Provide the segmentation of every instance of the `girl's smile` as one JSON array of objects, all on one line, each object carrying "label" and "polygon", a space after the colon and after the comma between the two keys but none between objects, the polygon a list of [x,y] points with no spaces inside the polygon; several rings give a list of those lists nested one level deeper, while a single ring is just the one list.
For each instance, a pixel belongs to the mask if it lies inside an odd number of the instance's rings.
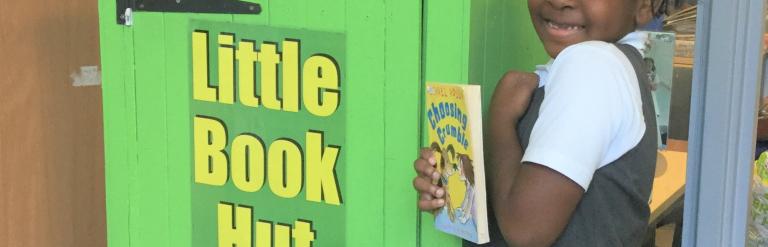
[{"label": "girl's smile", "polygon": [[585,41],[596,40],[608,42],[616,42],[628,33],[634,31],[636,27],[649,21],[651,17],[651,8],[650,0],[528,0],[528,6],[534,27],[546,50],[551,57],[556,57],[562,50],[571,45]]}]

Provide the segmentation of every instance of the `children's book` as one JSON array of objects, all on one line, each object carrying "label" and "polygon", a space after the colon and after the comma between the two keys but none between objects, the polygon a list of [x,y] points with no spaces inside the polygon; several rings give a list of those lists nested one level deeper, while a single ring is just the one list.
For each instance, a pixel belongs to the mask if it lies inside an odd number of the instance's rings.
[{"label": "children's book", "polygon": [[489,240],[483,152],[481,107],[481,90],[479,85],[460,85],[436,83],[427,83],[426,88],[425,107],[429,145],[437,161],[436,169],[441,175],[434,183],[444,188],[446,192],[445,200],[447,204],[437,212],[435,219],[435,224],[438,229],[478,244],[487,243]]}]

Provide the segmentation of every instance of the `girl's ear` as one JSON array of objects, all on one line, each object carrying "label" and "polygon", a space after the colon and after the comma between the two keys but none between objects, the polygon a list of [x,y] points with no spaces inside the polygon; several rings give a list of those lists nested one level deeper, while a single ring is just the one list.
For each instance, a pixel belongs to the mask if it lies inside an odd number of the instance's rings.
[{"label": "girl's ear", "polygon": [[646,25],[653,17],[653,13],[652,0],[637,0],[638,8],[637,6],[637,11],[635,17],[636,27],[640,27]]}]

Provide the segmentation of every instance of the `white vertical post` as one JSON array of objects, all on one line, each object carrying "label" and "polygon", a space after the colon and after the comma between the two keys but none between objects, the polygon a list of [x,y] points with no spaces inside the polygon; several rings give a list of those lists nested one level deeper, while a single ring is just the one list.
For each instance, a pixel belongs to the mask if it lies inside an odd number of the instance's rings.
[{"label": "white vertical post", "polygon": [[764,28],[764,0],[699,0],[698,19],[690,121],[688,166],[684,218],[683,246],[745,246],[747,217],[750,203],[750,183],[755,141],[755,131],[759,90],[762,76],[762,47]]}]

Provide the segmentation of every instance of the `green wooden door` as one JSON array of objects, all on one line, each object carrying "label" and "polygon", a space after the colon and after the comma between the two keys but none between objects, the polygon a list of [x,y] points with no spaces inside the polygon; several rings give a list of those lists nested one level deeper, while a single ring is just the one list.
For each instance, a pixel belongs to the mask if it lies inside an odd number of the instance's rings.
[{"label": "green wooden door", "polygon": [[[411,163],[420,145],[420,92],[425,80],[483,84],[486,99],[497,80],[506,69],[531,70],[533,64],[545,62],[544,57],[528,21],[524,3],[498,0],[472,1],[467,0],[427,1],[392,0],[360,1],[258,0],[264,11],[259,15],[164,13],[134,12],[132,27],[115,24],[115,0],[99,0],[103,71],[108,237],[110,246],[216,246],[220,234],[219,207],[235,212],[229,219],[237,219],[239,205],[250,215],[252,243],[260,242],[260,236],[272,235],[272,243],[279,245],[288,230],[297,233],[310,221],[314,246],[460,246],[460,241],[434,230],[431,216],[415,210],[416,196],[411,187],[413,172]],[[298,111],[268,109],[265,102],[259,107],[248,106],[235,94],[230,105],[220,98],[211,103],[193,98],[194,65],[193,38],[196,31],[206,31],[210,86],[220,91],[219,53],[227,54],[226,45],[221,46],[220,34],[232,33],[233,57],[240,41],[253,41],[256,50],[274,43],[281,55],[286,55],[286,42],[300,40],[299,75],[307,65],[303,63],[315,55],[326,55],[336,62],[339,78],[337,91],[340,98],[338,106],[329,116],[319,116],[311,111],[302,92]],[[195,129],[206,119],[217,119],[226,126],[225,138],[228,175],[223,185],[198,179],[195,169]],[[244,181],[234,166],[238,151],[232,149],[234,140],[249,133],[261,139],[264,155],[269,161],[270,149],[283,150],[281,171],[294,171],[278,179],[265,167],[263,185],[256,191],[249,191],[234,181]],[[334,170],[339,197],[338,204],[329,197],[331,185],[310,179],[311,170],[305,162],[317,155],[338,152]],[[290,157],[299,157],[301,164],[297,180]],[[216,131],[205,129],[206,143],[212,145]],[[293,236],[288,239],[298,246],[306,241]],[[307,90],[307,78],[300,74],[302,90]],[[279,67],[276,73],[282,83],[285,68]],[[286,101],[286,90],[283,84],[278,93]],[[234,92],[244,89],[234,78]],[[325,133],[320,143],[311,134]],[[288,188],[297,181],[301,186],[298,191]],[[321,191],[321,200],[309,194]]]}]

